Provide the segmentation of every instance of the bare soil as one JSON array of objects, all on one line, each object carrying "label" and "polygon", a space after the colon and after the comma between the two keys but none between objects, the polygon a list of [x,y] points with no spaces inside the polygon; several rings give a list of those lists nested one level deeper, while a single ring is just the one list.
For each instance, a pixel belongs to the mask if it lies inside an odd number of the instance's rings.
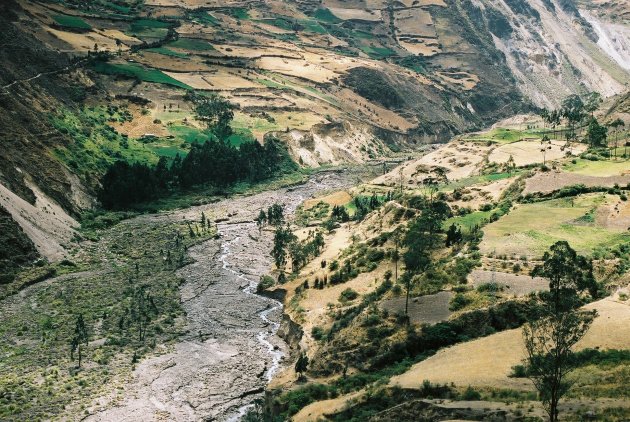
[{"label": "bare soil", "polygon": [[[449,309],[449,300],[453,297],[453,293],[444,291],[433,295],[429,295],[418,297],[413,297],[409,299],[409,317],[411,322],[421,324],[434,324],[448,319],[452,313]],[[392,314],[404,314],[405,306],[405,296],[382,301],[380,305],[381,309],[385,310]]]}]

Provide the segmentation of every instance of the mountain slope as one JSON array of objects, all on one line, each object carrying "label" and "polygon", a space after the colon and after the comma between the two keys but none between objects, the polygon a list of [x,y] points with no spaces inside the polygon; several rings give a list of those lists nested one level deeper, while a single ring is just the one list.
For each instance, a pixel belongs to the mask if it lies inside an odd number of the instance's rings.
[{"label": "mountain slope", "polygon": [[[203,125],[196,120],[184,93],[189,89],[222,95],[237,107],[233,124],[237,143],[271,134],[285,141],[294,159],[304,166],[332,165],[370,160],[414,148],[416,144],[446,141],[452,135],[489,126],[497,120],[540,106],[555,106],[569,93],[597,90],[607,97],[622,92],[628,79],[627,27],[623,23],[623,11],[613,4],[603,8],[596,2],[575,4],[570,0],[524,0],[318,1],[230,1],[162,0],[105,2],[55,1],[12,1],[3,3],[1,35],[2,43],[0,76],[4,154],[0,158],[0,183],[36,208],[36,189],[45,196],[41,198],[76,218],[81,211],[95,207],[94,195],[108,166],[117,160],[155,164],[161,156],[186,155],[192,142],[203,138]],[[37,228],[39,238],[50,238],[56,246],[68,243],[72,219],[64,230]],[[108,53],[107,62],[86,61],[87,52]],[[31,210],[29,220],[38,220],[37,212]],[[6,209],[11,199],[3,199]]]}]

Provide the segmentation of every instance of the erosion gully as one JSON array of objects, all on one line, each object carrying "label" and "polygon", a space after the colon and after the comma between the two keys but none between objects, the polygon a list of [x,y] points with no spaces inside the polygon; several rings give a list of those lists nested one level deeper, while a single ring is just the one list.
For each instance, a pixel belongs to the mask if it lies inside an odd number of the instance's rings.
[{"label": "erosion gully", "polygon": [[282,303],[256,294],[256,287],[261,276],[270,271],[272,261],[269,254],[273,234],[269,231],[260,231],[253,221],[261,209],[265,209],[275,203],[283,204],[286,216],[290,218],[299,204],[319,192],[347,187],[357,182],[348,172],[326,172],[312,176],[302,185],[265,192],[251,196],[232,198],[212,204],[164,214],[139,217],[148,223],[166,219],[172,221],[197,220],[203,211],[209,218],[228,219],[217,224],[219,237],[193,247],[188,251],[194,262],[180,270],[179,274],[185,281],[181,288],[181,300],[187,316],[188,333],[167,353],[145,359],[136,367],[130,384],[126,386],[123,398],[102,399],[92,415],[86,419],[92,421],[137,421],[158,420],[197,421],[201,420],[236,421],[241,419],[253,405],[255,398],[262,397],[266,385],[283,365],[288,355],[288,346],[277,335],[283,311]]}]

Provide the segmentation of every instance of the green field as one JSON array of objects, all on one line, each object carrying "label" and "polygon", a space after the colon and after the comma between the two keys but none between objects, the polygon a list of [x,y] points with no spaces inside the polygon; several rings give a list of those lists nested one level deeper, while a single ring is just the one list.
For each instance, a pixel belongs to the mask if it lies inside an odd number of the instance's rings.
[{"label": "green field", "polygon": [[494,141],[500,143],[506,143],[515,142],[525,138],[542,138],[544,131],[541,129],[533,129],[523,130],[500,128],[495,128],[488,132],[473,134],[466,136],[465,140],[488,141]]},{"label": "green field", "polygon": [[214,137],[205,132],[200,129],[194,127],[179,125],[173,125],[168,128],[171,135],[175,136],[178,139],[187,143],[191,144],[196,142],[199,143],[204,143],[208,141]]},{"label": "green field", "polygon": [[234,128],[234,133],[228,138],[228,142],[233,146],[237,147],[244,143],[249,142],[254,142],[256,141],[253,136],[250,130],[244,129]]},{"label": "green field", "polygon": [[315,11],[313,17],[320,21],[327,23],[333,23],[331,24],[343,22],[342,21],[342,20],[335,16],[329,9],[325,8],[320,8]]},{"label": "green field", "polygon": [[266,119],[258,117],[252,117],[246,114],[242,113],[235,113],[235,118],[232,125],[235,129],[249,130],[256,132],[267,132],[281,129],[277,123],[271,122]]},{"label": "green field", "polygon": [[630,172],[630,160],[624,160],[618,159],[617,161],[611,160],[604,160],[594,161],[583,159],[577,159],[575,163],[571,162],[566,163],[563,167],[565,171],[583,175],[601,177],[614,176],[618,176],[626,172]]},{"label": "green field", "polygon": [[172,42],[168,44],[169,47],[195,51],[212,51],[216,49],[206,40],[197,39],[193,38],[180,38],[176,41]]},{"label": "green field", "polygon": [[240,20],[246,20],[250,19],[247,9],[238,7],[234,7],[229,9],[228,13],[233,17]]},{"label": "green field", "polygon": [[630,233],[622,229],[610,228],[599,225],[594,217],[597,213],[597,209],[606,203],[615,201],[619,198],[614,195],[589,194],[571,198],[565,198],[534,203],[517,205],[510,213],[504,216],[499,220],[486,226],[484,230],[485,235],[479,249],[484,253],[489,253],[495,250],[500,254],[538,257],[554,243],[560,240],[567,240],[572,247],[582,254],[591,255],[595,249],[612,247],[624,242],[630,242]]},{"label": "green field", "polygon": [[[190,144],[195,143],[204,143],[216,138],[207,132],[201,129],[193,127],[180,125],[173,125],[169,127],[169,132],[179,140]],[[233,126],[234,133],[228,138],[228,142],[234,146],[238,146],[245,142],[254,141],[254,139],[250,130],[246,128],[240,128],[236,126]],[[162,156],[168,152],[174,154],[174,149],[163,150]]]},{"label": "green field", "polygon": [[469,233],[473,227],[478,226],[482,226],[488,221],[490,217],[496,210],[492,210],[488,211],[478,211],[462,216],[458,216],[447,219],[444,223],[442,228],[446,229],[453,224],[459,225],[464,233]]},{"label": "green field", "polygon": [[119,75],[137,79],[142,81],[170,85],[185,89],[192,89],[191,87],[169,76],[158,70],[145,68],[138,64],[127,63],[121,64],[115,64],[104,62],[95,62],[92,66],[95,71],[106,74],[113,75]]},{"label": "green field", "polygon": [[186,58],[188,57],[188,54],[174,51],[169,49],[165,47],[159,47],[157,48],[152,48],[144,50],[144,51],[149,52],[151,52],[171,57]]},{"label": "green field", "polygon": [[93,28],[86,22],[78,17],[66,15],[53,15],[54,21],[60,26],[65,28],[85,30],[89,30]]},{"label": "green field", "polygon": [[161,157],[166,157],[172,159],[179,155],[183,157],[187,155],[188,151],[183,149],[178,146],[164,145],[158,145],[152,144],[148,146],[155,154]]},{"label": "green field", "polygon": [[165,37],[168,32],[168,28],[172,26],[170,23],[158,20],[152,19],[139,19],[133,21],[131,25],[129,30],[130,34],[136,37],[143,38],[161,38]]},{"label": "green field", "polygon": [[328,31],[321,25],[315,20],[307,19],[303,19],[298,21],[299,24],[304,27],[304,31],[307,32],[315,33],[320,34],[326,34]]},{"label": "green field", "polygon": [[363,46],[359,48],[365,53],[368,54],[369,57],[373,59],[383,59],[392,56],[396,55],[396,52],[386,47]]},{"label": "green field", "polygon": [[293,29],[293,23],[286,19],[282,18],[273,18],[275,19],[271,19],[259,20],[258,22],[267,24],[272,25],[281,29],[288,31],[292,31]]},{"label": "green field", "polygon": [[120,160],[150,164],[154,164],[158,161],[158,157],[152,149],[137,140],[124,137],[110,127],[110,119],[117,117],[109,113],[106,107],[87,107],[80,110],[60,110],[50,119],[53,126],[62,133],[69,135],[75,141],[59,147],[54,150],[54,155],[69,168],[86,178],[90,177],[99,178],[115,160]]},{"label": "green field", "polygon": [[217,25],[219,24],[219,20],[207,12],[205,11],[194,11],[189,15],[191,20],[202,24]]}]

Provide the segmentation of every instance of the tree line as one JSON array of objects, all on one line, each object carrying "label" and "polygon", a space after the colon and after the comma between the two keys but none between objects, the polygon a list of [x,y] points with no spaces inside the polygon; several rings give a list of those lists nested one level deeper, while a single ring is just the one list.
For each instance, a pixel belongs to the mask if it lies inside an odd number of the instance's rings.
[{"label": "tree line", "polygon": [[[614,144],[615,152],[618,145],[618,137],[620,128],[625,127],[625,122],[618,118],[606,125],[600,124],[598,120],[595,118],[594,113],[602,102],[600,94],[592,92],[584,96],[575,94],[568,97],[563,101],[559,109],[551,110],[543,109],[538,113],[542,118],[545,125],[552,129],[553,137],[556,138],[558,133],[557,129],[564,121],[567,129],[563,131],[566,139],[569,142],[578,140],[578,136],[584,127],[587,131],[584,140],[592,147],[601,147],[606,146],[609,133],[610,130],[614,131]],[[549,141],[549,139],[546,135],[544,140]]]},{"label": "tree line", "polygon": [[257,182],[270,178],[284,169],[292,170],[296,168],[286,148],[279,139],[268,137],[263,145],[255,141],[243,143],[238,148],[227,141],[232,132],[230,124],[233,118],[232,104],[217,96],[201,96],[190,92],[185,99],[194,102],[197,119],[205,123],[213,139],[202,144],[194,143],[189,153],[184,157],[177,155],[170,164],[167,158],[161,157],[156,166],[119,161],[110,166],[102,180],[102,187],[98,197],[104,207],[108,209],[122,209],[138,203],[149,201],[174,191],[189,189],[197,185],[209,184],[223,189],[239,181]]}]

